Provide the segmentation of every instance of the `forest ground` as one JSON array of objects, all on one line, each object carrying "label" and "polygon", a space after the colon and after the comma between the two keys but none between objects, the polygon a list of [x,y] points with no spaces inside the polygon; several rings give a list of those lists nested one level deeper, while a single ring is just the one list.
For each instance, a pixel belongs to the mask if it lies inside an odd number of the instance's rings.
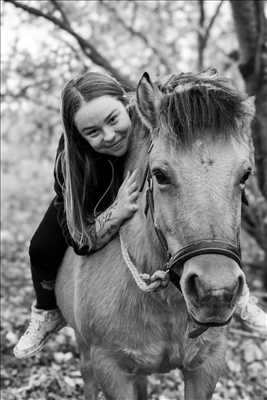
[{"label": "forest ground", "polygon": [[[1,263],[2,267],[1,292],[1,345],[2,349],[1,366],[1,388],[3,400],[37,400],[82,399],[83,385],[79,369],[79,358],[72,329],[66,327],[49,341],[43,351],[34,357],[23,360],[18,360],[14,358],[12,350],[19,337],[26,328],[33,296],[28,256],[28,249],[30,238],[42,216],[52,197],[52,181],[49,163],[41,168],[34,168],[26,163],[22,166],[18,165],[12,173],[8,172],[9,168],[4,168],[2,179],[4,190],[2,194],[2,229],[1,233],[2,241]],[[227,368],[225,374],[217,384],[213,400],[267,400],[267,341],[244,330],[239,321],[233,320],[227,334],[228,346],[226,354]],[[153,375],[149,377],[149,398],[155,400],[183,399],[183,382],[181,374],[177,369],[168,374],[162,375]],[[257,263],[262,255],[252,239],[243,234],[243,253],[245,261]],[[257,268],[252,269],[247,266],[246,271],[251,291],[262,292],[262,271]],[[264,306],[267,312],[266,302]]]}]

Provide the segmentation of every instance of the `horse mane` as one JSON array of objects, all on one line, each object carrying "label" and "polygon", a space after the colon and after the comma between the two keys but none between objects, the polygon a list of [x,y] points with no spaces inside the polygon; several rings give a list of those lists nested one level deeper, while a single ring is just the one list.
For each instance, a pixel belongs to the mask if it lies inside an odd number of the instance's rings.
[{"label": "horse mane", "polygon": [[[249,97],[244,93],[239,91],[232,85],[230,79],[219,77],[215,70],[211,69],[200,73],[186,73],[174,74],[170,76],[164,81],[158,81],[154,83],[159,90],[160,104],[158,111],[158,125],[153,134],[160,135],[166,139],[176,143],[183,149],[189,147],[195,140],[209,136],[215,140],[221,139],[227,139],[233,136],[236,138],[242,138],[244,132],[244,128],[251,119],[253,113],[245,100]],[[136,102],[132,96],[131,101],[131,115],[134,127],[134,134],[137,133],[137,129],[143,131],[142,140],[149,137],[149,130],[140,122],[138,123],[139,116],[136,107]]]},{"label": "horse mane", "polygon": [[182,148],[189,146],[197,139],[208,135],[215,139],[220,137],[226,139],[234,135],[236,137],[241,136],[243,131],[242,127],[249,114],[248,108],[244,104],[244,100],[248,97],[232,87],[229,79],[217,77],[217,74],[203,73],[195,74],[191,73],[170,76],[165,83],[159,83],[158,87],[162,95],[159,113],[159,129],[155,131],[170,138],[175,140]]}]

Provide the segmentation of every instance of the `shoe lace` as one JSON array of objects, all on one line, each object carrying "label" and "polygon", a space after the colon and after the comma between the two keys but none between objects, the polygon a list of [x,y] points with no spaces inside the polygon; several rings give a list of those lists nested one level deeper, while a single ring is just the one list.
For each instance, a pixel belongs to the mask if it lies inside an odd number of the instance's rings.
[{"label": "shoe lace", "polygon": [[38,334],[41,328],[42,324],[44,321],[44,319],[39,317],[35,317],[37,316],[31,318],[27,329],[25,333],[25,335],[34,335]]}]

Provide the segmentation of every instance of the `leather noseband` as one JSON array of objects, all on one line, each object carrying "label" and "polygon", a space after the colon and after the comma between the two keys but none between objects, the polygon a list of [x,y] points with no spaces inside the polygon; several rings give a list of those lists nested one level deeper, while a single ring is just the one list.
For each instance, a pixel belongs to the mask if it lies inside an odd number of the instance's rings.
[{"label": "leather noseband", "polygon": [[184,247],[175,253],[169,260],[166,265],[166,269],[170,272],[170,279],[175,286],[180,290],[180,279],[184,263],[190,259],[196,256],[208,254],[216,254],[223,255],[234,260],[242,269],[242,263],[241,259],[240,246],[237,247],[228,242],[222,240],[210,239],[204,239],[202,240],[196,241]]}]

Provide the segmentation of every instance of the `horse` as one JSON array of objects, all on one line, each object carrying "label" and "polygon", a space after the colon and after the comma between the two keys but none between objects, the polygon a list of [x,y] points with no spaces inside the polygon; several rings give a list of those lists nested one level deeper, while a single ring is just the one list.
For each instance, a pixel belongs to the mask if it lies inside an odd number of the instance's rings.
[{"label": "horse", "polygon": [[57,303],[68,324],[74,329],[81,358],[81,371],[84,382],[85,400],[97,399],[99,387],[108,400],[147,400],[147,374],[164,373],[177,368],[183,372],[185,400],[206,400],[211,398],[217,382],[225,367],[226,328],[242,295],[245,281],[240,252],[241,205],[246,180],[254,167],[253,150],[250,127],[254,112],[253,100],[234,89],[226,79],[219,77],[213,72],[173,75],[164,82],[153,82],[146,72],[138,83],[132,108],[132,130],[130,147],[125,166],[125,171],[136,169],[140,189],[137,212],[121,226],[120,232],[103,248],[87,256],[78,256],[69,248],[60,267],[56,283]]}]

